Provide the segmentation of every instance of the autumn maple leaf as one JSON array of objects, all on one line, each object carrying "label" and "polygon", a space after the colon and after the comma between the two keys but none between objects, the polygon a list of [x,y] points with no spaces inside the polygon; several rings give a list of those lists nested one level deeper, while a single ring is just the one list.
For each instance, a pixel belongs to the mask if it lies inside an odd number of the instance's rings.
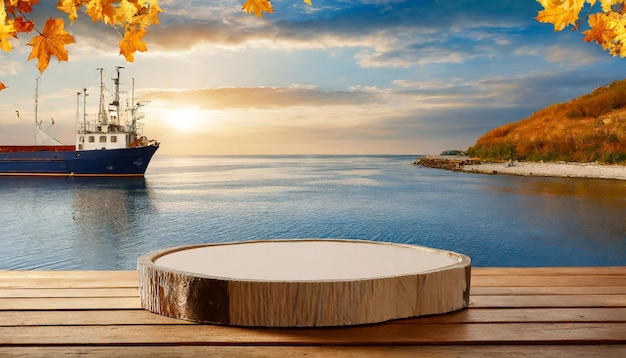
[{"label": "autumn maple leaf", "polygon": [[605,21],[606,15],[604,12],[599,14],[593,14],[589,15],[588,22],[590,26],[590,29],[582,32],[587,36],[583,40],[588,42],[595,41],[599,44],[603,44],[605,42],[605,38],[604,33],[608,31],[613,31],[612,26]]},{"label": "autumn maple leaf", "polygon": [[23,17],[17,17],[14,22],[13,25],[16,31],[19,32],[24,32],[29,33],[33,30],[34,26],[33,22],[28,20],[26,21],[25,22]]},{"label": "autumn maple leaf", "polygon": [[60,9],[59,10],[67,13],[71,22],[72,25],[76,19],[77,19],[78,15],[77,9],[80,8],[75,4],[74,0],[59,0],[57,4],[57,9]]},{"label": "autumn maple leaf", "polygon": [[6,24],[4,21],[0,23],[0,49],[6,52],[11,52],[13,47],[9,41],[9,38],[14,38],[16,34],[15,29],[13,25],[13,21],[9,20]]},{"label": "autumn maple leaf", "polygon": [[147,46],[142,40],[143,36],[147,33],[143,28],[138,30],[125,31],[124,38],[119,42],[120,50],[120,54],[124,55],[127,62],[134,62],[134,52],[138,51],[142,52],[147,51]]},{"label": "autumn maple leaf", "polygon": [[32,12],[32,5],[35,5],[39,3],[39,0],[9,0],[6,6],[6,11],[11,14]]},{"label": "autumn maple leaf", "polygon": [[2,90],[6,89],[6,87],[1,81],[0,83],[0,90]]},{"label": "autumn maple leaf", "polygon": [[576,21],[578,20],[578,16],[584,5],[587,0],[569,0],[565,2],[550,0],[537,0],[544,6],[544,10],[540,10],[536,18],[539,22],[548,23],[553,23],[555,31],[560,31],[570,25],[576,26]]},{"label": "autumn maple leaf", "polygon": [[262,17],[262,13],[265,12],[269,13],[273,12],[273,7],[269,1],[270,0],[246,0],[242,7],[242,10],[246,11],[247,14],[250,14],[250,12],[254,12],[255,16]]},{"label": "autumn maple leaf", "polygon": [[45,24],[43,33],[33,38],[28,44],[33,47],[28,60],[34,59],[38,59],[38,69],[42,74],[47,67],[51,56],[57,57],[58,61],[68,61],[68,53],[64,46],[74,42],[74,38],[69,33],[64,30],[64,23],[63,19],[58,19],[50,18]]}]

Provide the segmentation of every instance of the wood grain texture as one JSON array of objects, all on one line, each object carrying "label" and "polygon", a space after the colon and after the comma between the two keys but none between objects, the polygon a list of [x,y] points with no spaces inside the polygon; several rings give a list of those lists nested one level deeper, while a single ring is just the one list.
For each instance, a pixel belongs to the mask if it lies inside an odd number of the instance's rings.
[{"label": "wood grain texture", "polygon": [[256,345],[422,345],[438,342],[442,344],[551,344],[558,342],[577,344],[611,344],[626,343],[626,323],[598,323],[594,322],[572,323],[507,323],[451,324],[447,323],[406,325],[393,322],[382,327],[378,325],[314,328],[263,328],[237,327],[221,325],[153,325],[131,326],[34,326],[0,327],[0,345],[101,345],[124,344],[128,345],[189,344],[203,343],[213,345],[235,345],[244,342]]},{"label": "wood grain texture", "polygon": [[[453,263],[443,267],[435,267],[426,271],[387,277],[364,277],[356,279],[326,280],[269,280],[211,277],[198,273],[180,271],[174,268],[161,266],[154,262],[171,253],[230,244],[218,244],[167,249],[144,255],[138,261],[139,288],[142,306],[150,311],[170,317],[202,322],[242,326],[275,327],[311,327],[357,325],[383,322],[388,320],[451,312],[468,306],[471,271],[470,260],[465,256],[445,251],[406,245],[394,245],[407,250],[426,251],[433,255],[454,257]],[[336,242],[385,247],[394,244],[339,240],[318,240],[329,244],[329,251]],[[289,241],[277,240],[263,243],[295,245],[315,240],[303,240]],[[387,263],[368,262],[368,266]],[[355,265],[364,264],[356,261]]]},{"label": "wood grain texture", "polygon": [[490,357],[505,358],[534,357],[569,358],[575,357],[622,358],[626,356],[626,345],[499,345],[482,346],[476,345],[438,346],[281,346],[220,346],[182,345],[180,346],[142,346],[120,347],[116,346],[36,347],[22,347],[12,348],[0,347],[0,356],[5,357],[106,357],[168,358],[189,357],[248,357],[255,358],[278,357],[286,358],[303,357],[315,358],[340,357],[360,358],[381,357],[413,358],[418,357],[430,358],[451,357],[478,358]]},{"label": "wood grain texture", "polygon": [[[0,297],[8,300],[0,311],[0,357],[56,357],[60,356],[129,357],[231,356],[236,357],[381,357],[441,357],[626,357],[626,304],[620,278],[626,276],[626,270],[619,268],[472,268],[472,293],[469,308],[440,315],[432,315],[359,326],[312,328],[265,328],[199,324],[155,314],[139,308],[138,274],[134,271],[93,271],[89,272],[55,271],[0,271]],[[599,285],[588,285],[596,278],[601,281],[608,277],[616,278]],[[568,277],[568,285],[555,284],[556,277]],[[126,307],[127,302],[136,302],[133,308]],[[21,299],[29,301],[23,305],[18,304]]]}]

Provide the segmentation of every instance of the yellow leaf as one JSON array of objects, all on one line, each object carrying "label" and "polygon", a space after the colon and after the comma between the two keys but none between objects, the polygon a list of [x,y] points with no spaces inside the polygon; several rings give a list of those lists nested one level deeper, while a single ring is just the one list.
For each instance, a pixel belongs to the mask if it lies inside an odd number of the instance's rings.
[{"label": "yellow leaf", "polygon": [[58,61],[68,61],[68,53],[64,46],[74,42],[74,38],[64,30],[64,23],[63,19],[58,19],[50,18],[45,24],[43,33],[33,38],[28,44],[33,47],[28,60],[36,58],[38,61],[38,68],[41,73],[47,68],[51,56],[57,57]]},{"label": "yellow leaf", "polygon": [[15,37],[16,33],[15,29],[13,26],[13,21],[9,20],[7,23],[3,22],[0,23],[0,49],[6,52],[12,52],[12,46],[10,42],[9,43],[9,38]]},{"label": "yellow leaf", "polygon": [[623,7],[623,0],[601,0],[602,8],[603,11],[608,13],[609,12],[611,11],[613,6],[615,5],[617,6],[622,5]]},{"label": "yellow leaf", "polygon": [[[579,14],[587,0],[538,0],[545,9],[540,11],[535,19],[544,23],[550,23],[554,25],[554,31],[560,31],[570,25],[576,26],[576,22],[579,18]],[[588,2],[596,2],[592,0]]]},{"label": "yellow leaf", "polygon": [[90,15],[93,22],[101,21],[106,24],[112,25],[116,14],[116,8],[112,5],[116,2],[119,2],[119,0],[90,0],[86,5],[86,14]]},{"label": "yellow leaf", "polygon": [[146,33],[147,32],[143,29],[135,30],[125,31],[124,38],[119,42],[120,50],[120,54],[125,55],[126,61],[130,62],[134,62],[134,55],[136,51],[142,52],[147,51],[147,45],[141,40]]},{"label": "yellow leaf", "polygon": [[304,0],[304,2],[310,6],[312,6],[312,1],[310,0]]},{"label": "yellow leaf", "polygon": [[69,18],[72,24],[74,23],[78,16],[77,9],[82,5],[77,5],[74,0],[59,0],[57,4],[57,9],[66,13],[69,15]]},{"label": "yellow leaf", "polygon": [[16,31],[13,25],[13,20],[7,18],[4,4],[4,0],[1,0],[2,2],[0,9],[0,47],[3,51],[8,52],[12,51],[12,46],[10,42],[9,43],[9,38],[14,38],[16,35]]},{"label": "yellow leaf", "polygon": [[137,2],[133,2],[126,0],[119,1],[119,5],[116,10],[115,22],[121,24],[128,24],[133,22],[133,18],[137,13],[139,9]]},{"label": "yellow leaf", "polygon": [[242,7],[242,9],[249,15],[252,11],[257,17],[262,17],[263,12],[269,13],[273,12],[273,7],[269,1],[270,0],[246,0]]},{"label": "yellow leaf", "polygon": [[152,24],[157,24],[160,22],[157,14],[163,11],[158,4],[158,0],[144,0],[138,4],[141,6],[140,13],[142,17],[140,21],[141,21],[143,28],[147,27]]}]

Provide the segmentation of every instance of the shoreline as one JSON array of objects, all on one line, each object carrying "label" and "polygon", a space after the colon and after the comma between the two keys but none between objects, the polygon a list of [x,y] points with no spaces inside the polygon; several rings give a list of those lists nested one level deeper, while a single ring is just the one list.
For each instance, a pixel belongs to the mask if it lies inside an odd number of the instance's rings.
[{"label": "shoreline", "polygon": [[[473,160],[468,157],[461,157],[457,156],[449,158],[442,156],[428,156],[416,159],[415,164],[429,167],[482,174],[503,174],[523,176],[533,176],[575,178],[605,179],[626,180],[626,165],[608,165],[596,163],[552,162],[522,162],[516,161],[510,164],[506,162],[481,162]],[[430,165],[425,165],[422,159],[427,159]]]}]

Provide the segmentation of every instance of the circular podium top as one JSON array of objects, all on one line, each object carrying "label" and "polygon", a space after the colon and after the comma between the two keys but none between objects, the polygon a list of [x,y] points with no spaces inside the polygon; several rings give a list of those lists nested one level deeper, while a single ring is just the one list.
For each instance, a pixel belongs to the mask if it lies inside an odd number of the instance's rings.
[{"label": "circular podium top", "polygon": [[226,279],[276,281],[323,281],[368,279],[421,273],[460,263],[463,258],[457,254],[414,246],[364,241],[326,240],[272,240],[185,247],[169,250],[155,259],[154,264],[158,266],[201,275]]},{"label": "circular podium top", "polygon": [[468,306],[471,268],[469,257],[449,251],[411,245],[355,240],[303,239],[224,243],[178,247],[157,251],[141,256],[138,261],[139,288],[142,307],[159,314],[199,322],[246,326],[291,327],[337,326],[374,323],[394,319],[449,312]]}]

